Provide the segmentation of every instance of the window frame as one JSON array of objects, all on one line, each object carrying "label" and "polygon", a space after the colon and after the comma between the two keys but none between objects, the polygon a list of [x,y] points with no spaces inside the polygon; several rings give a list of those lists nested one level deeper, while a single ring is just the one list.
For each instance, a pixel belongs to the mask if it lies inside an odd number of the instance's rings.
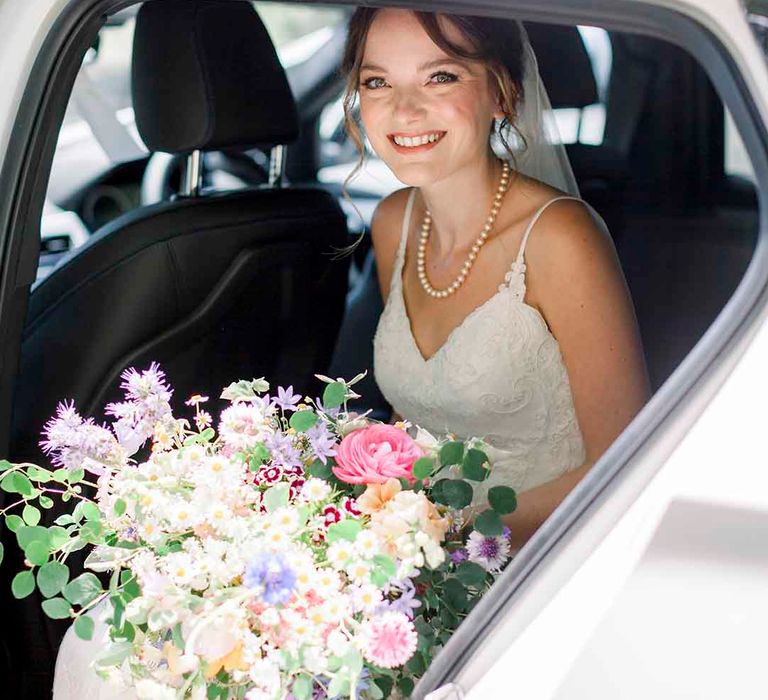
[{"label": "window frame", "polygon": [[[768,298],[768,135],[759,110],[733,58],[709,29],[677,10],[622,0],[558,0],[545,6],[536,0],[486,0],[476,3],[450,1],[401,1],[396,4],[410,8],[466,12],[566,24],[592,24],[609,30],[639,33],[668,41],[690,52],[708,73],[723,102],[727,104],[752,159],[757,181],[760,221],[757,248],[743,280],[714,323],[636,418],[508,567],[499,583],[487,595],[428,670],[413,696],[420,697],[454,677],[479,645],[478,631],[486,629],[513,603],[522,587],[534,584],[542,564],[552,559],[577,529],[583,529],[599,505],[625,487],[624,500],[643,490],[731,371],[761,323]],[[14,381],[30,284],[34,281],[38,256],[40,219],[58,132],[81,60],[107,15],[136,3],[125,0],[72,0],[59,14],[33,64],[14,124],[0,174],[0,232],[0,435],[0,454],[7,450]],[[348,6],[356,3],[343,0],[331,4]],[[385,7],[391,4],[377,1],[366,4]]]}]

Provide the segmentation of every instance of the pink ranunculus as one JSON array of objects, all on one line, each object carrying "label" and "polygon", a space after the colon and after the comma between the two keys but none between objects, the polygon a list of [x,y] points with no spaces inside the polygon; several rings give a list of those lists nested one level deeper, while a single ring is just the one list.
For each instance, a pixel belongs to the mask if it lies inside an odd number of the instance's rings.
[{"label": "pink ranunculus", "polygon": [[391,425],[377,424],[355,431],[347,435],[337,447],[335,459],[337,465],[333,469],[334,474],[342,481],[353,484],[384,484],[388,479],[404,477],[413,482],[412,470],[414,462],[423,456],[423,452],[410,436],[403,430]]}]

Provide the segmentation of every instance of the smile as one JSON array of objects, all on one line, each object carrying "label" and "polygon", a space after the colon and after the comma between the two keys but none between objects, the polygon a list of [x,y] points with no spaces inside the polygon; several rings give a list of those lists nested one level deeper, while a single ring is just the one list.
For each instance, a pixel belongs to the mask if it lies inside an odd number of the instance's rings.
[{"label": "smile", "polygon": [[437,131],[412,136],[408,136],[397,134],[390,134],[388,137],[391,143],[400,151],[417,149],[420,150],[426,150],[433,147],[437,143],[445,136],[446,132],[442,131]]}]

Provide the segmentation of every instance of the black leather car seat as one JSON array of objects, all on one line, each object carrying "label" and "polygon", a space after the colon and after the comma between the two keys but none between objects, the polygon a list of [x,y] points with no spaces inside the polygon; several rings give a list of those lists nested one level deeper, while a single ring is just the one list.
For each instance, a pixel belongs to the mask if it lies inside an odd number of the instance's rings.
[{"label": "black leather car seat", "polygon": [[[71,397],[85,414],[97,415],[106,401],[115,399],[120,373],[127,366],[146,366],[152,359],[161,363],[175,389],[177,406],[193,392],[203,392],[215,399],[229,381],[263,375],[305,391],[313,387],[312,373],[326,371],[344,309],[348,259],[332,260],[332,252],[347,243],[346,219],[333,196],[317,188],[266,187],[182,198],[133,211],[101,229],[32,290],[15,397],[11,457],[36,458],[40,428],[60,400]],[[138,129],[149,150],[185,155],[195,151],[263,147],[290,142],[298,135],[295,102],[269,36],[251,3],[216,0],[165,0],[145,2],[136,19],[132,73],[133,100]]]}]

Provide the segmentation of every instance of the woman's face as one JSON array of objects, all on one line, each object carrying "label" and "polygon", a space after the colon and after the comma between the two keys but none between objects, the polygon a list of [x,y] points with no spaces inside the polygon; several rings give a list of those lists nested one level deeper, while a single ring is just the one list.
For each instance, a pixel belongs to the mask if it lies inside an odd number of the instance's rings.
[{"label": "woman's face", "polygon": [[[402,182],[419,187],[440,181],[455,173],[478,167],[489,152],[489,138],[492,119],[501,115],[485,66],[479,62],[452,58],[432,42],[414,14],[405,10],[383,10],[376,15],[369,29],[360,72],[360,108],[363,125],[375,151]],[[456,26],[445,20],[442,30],[452,42],[471,48]]]}]

